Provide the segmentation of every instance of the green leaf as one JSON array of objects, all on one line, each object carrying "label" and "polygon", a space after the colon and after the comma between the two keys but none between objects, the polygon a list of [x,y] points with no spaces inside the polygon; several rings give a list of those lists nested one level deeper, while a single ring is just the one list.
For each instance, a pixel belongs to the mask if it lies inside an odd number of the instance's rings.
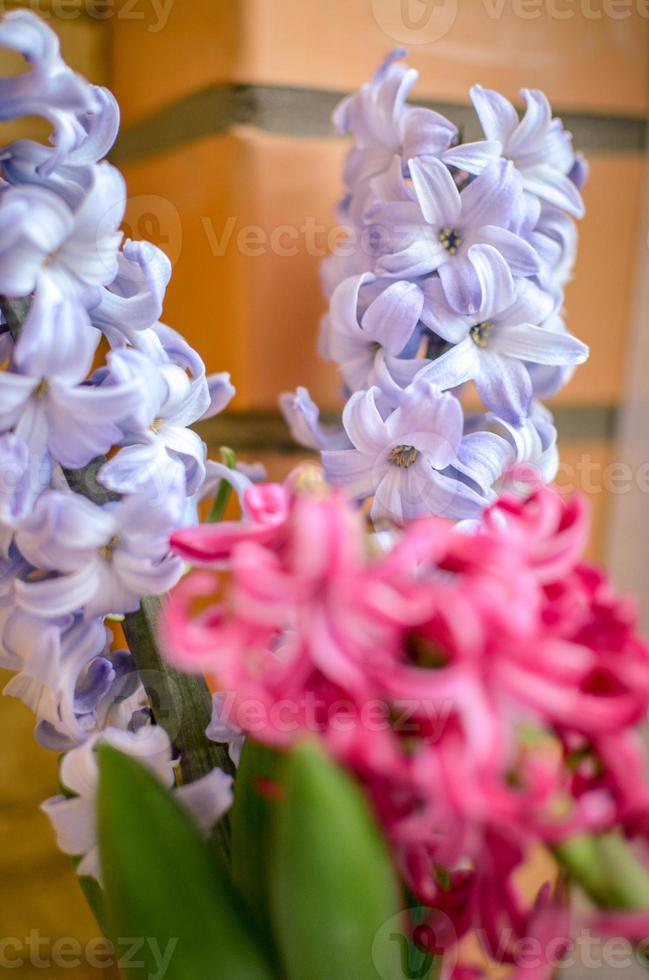
[{"label": "green leaf", "polygon": [[300,744],[287,760],[284,784],[285,797],[278,807],[273,854],[271,888],[275,930],[289,980],[339,980],[346,976],[355,980],[394,980],[402,977],[399,954],[402,935],[399,890],[391,859],[362,793],[353,781],[311,741]]},{"label": "green leaf", "polygon": [[273,974],[265,960],[252,923],[247,920],[242,902],[187,814],[147,769],[109,746],[100,747],[99,834],[107,913],[113,937],[136,937],[144,942],[138,955],[139,965],[125,971],[127,978],[138,980],[147,975],[160,975],[160,958],[170,957],[164,980],[271,980]]},{"label": "green leaf", "polygon": [[232,827],[232,872],[235,882],[264,934],[269,938],[271,932],[269,908],[269,873],[272,830],[281,792],[282,775],[286,759],[286,754],[246,738],[235,783],[234,802],[231,815]]},{"label": "green leaf", "polygon": [[[88,904],[95,917],[96,920],[104,935],[108,935],[104,904],[104,896],[101,887],[95,878],[87,876],[78,876],[77,880]],[[73,866],[76,871],[81,859],[77,858],[71,860]]]}]

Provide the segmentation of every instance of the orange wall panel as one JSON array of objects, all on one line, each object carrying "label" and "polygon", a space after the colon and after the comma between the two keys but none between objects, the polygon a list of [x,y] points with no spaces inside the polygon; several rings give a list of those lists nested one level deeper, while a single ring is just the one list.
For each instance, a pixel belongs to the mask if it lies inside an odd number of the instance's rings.
[{"label": "orange wall panel", "polygon": [[565,404],[614,402],[621,396],[624,373],[636,256],[641,228],[646,161],[642,156],[609,154],[591,156],[591,178],[584,192],[586,216],[580,224],[579,250],[574,279],[566,291],[566,321],[570,329],[591,346],[589,361],[578,368],[572,381],[558,396],[557,401]]},{"label": "orange wall panel", "polygon": [[337,194],[342,151],[339,143],[327,140],[292,140],[241,128],[227,136],[201,140],[163,155],[124,166],[129,189],[126,226],[136,234],[149,236],[163,246],[174,262],[174,272],[165,307],[165,321],[183,332],[202,353],[211,370],[230,370],[238,390],[238,408],[275,407],[278,391],[302,383],[312,385],[315,397],[331,397],[337,386],[335,371],[319,361],[315,352],[318,321],[324,307],[318,280],[318,265],[327,248],[332,203]]},{"label": "orange wall panel", "polygon": [[354,88],[367,78],[385,52],[397,46],[409,49],[409,62],[421,72],[418,91],[422,96],[465,101],[468,88],[476,82],[515,94],[520,87],[543,87],[555,104],[573,108],[642,113],[647,109],[649,9],[625,0],[617,10],[606,0],[447,0],[434,4],[411,0],[271,0],[249,0],[243,5],[245,46],[239,63],[241,78],[337,89]]},{"label": "orange wall panel", "polygon": [[235,77],[241,41],[241,19],[243,0],[163,0],[155,4],[139,4],[135,11],[132,0],[119,0],[117,14],[110,22],[113,34],[112,57],[112,86],[121,104],[125,124],[146,115],[157,108],[207,86],[231,80]]},{"label": "orange wall panel", "polygon": [[[410,0],[282,0],[163,0],[140,9],[141,19],[134,19],[131,0],[122,0],[122,13],[112,18],[114,81],[127,123],[199,89],[225,81],[270,83],[345,90],[356,87],[371,75],[380,59],[395,46],[408,47],[410,61],[421,73],[418,96],[465,102],[468,88],[477,81],[515,96],[521,87],[543,87],[558,107],[641,115],[647,111],[649,86],[649,3],[645,0],[452,0],[431,4]],[[402,11],[410,9],[411,27]]]}]

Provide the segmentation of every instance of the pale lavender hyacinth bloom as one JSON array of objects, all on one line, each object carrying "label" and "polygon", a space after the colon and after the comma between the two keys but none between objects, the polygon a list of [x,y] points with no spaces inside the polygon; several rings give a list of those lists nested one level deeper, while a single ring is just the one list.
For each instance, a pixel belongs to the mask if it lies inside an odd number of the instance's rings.
[{"label": "pale lavender hyacinth bloom", "polygon": [[389,229],[388,240],[394,239],[394,248],[379,258],[374,269],[375,273],[402,279],[411,279],[437,271],[449,304],[459,312],[468,313],[478,310],[486,296],[496,294],[499,302],[512,291],[513,276],[532,276],[540,270],[539,258],[531,245],[509,229],[523,222],[525,213],[521,181],[512,164],[504,161],[493,163],[460,193],[446,166],[436,159],[411,160],[412,190],[403,182],[395,181],[401,197],[373,205],[367,217]]},{"label": "pale lavender hyacinth bloom", "polygon": [[[150,243],[127,242],[120,253],[126,190],[121,175],[107,163],[98,163],[113,144],[120,115],[112,94],[77,77],[61,60],[56,34],[35,16],[22,10],[0,21],[0,44],[21,51],[30,63],[28,73],[0,80],[0,118],[41,114],[53,124],[52,148],[24,138],[0,149],[4,182],[0,188],[0,294],[31,300],[16,342],[1,319],[0,354],[0,434],[0,664],[16,673],[4,692],[21,699],[36,713],[36,739],[57,752],[88,741],[94,746],[102,729],[109,728],[107,739],[129,754],[147,757],[169,786],[175,780],[169,740],[163,730],[150,725],[152,712],[130,653],[108,649],[104,614],[136,611],[143,596],[167,592],[183,572],[182,562],[168,553],[168,535],[196,508],[192,490],[205,487],[205,445],[186,427],[197,419],[222,410],[234,393],[227,374],[207,377],[202,359],[178,334],[158,322],[171,269],[167,256]],[[69,489],[75,484],[67,469],[79,469],[128,439],[121,422],[138,423],[128,434],[171,464],[162,494],[148,485],[128,486],[129,495],[101,507]],[[79,799],[58,798],[46,804],[64,849],[83,858],[79,873],[96,869],[95,798],[97,771],[93,756],[71,755],[64,761],[65,781]],[[230,803],[230,778],[218,771],[178,792],[205,831]],[[105,366],[89,376],[102,332],[112,348]],[[119,362],[133,355],[147,369],[119,378]]]},{"label": "pale lavender hyacinth bloom", "polygon": [[123,659],[130,660],[129,655],[120,651],[113,653],[109,652],[110,633],[101,620],[84,620],[79,617],[67,616],[57,620],[44,620],[16,608],[5,626],[3,641],[15,660],[21,662],[21,669],[8,683],[3,693],[20,699],[34,712],[37,722],[36,737],[44,746],[60,751],[84,741],[96,727],[98,706],[114,684],[119,672],[124,670]]},{"label": "pale lavender hyacinth bloom", "polygon": [[47,280],[65,297],[80,299],[94,288],[106,285],[114,280],[118,271],[118,251],[122,238],[119,228],[124,216],[126,194],[124,181],[120,173],[107,162],[92,168],[92,183],[75,211],[56,193],[45,188],[32,185],[10,186],[0,194],[0,292],[10,297],[23,297],[38,289],[43,280]]},{"label": "pale lavender hyacinth bloom", "polygon": [[474,381],[483,403],[504,420],[513,424],[522,424],[528,412],[533,394],[533,388],[526,362],[548,365],[570,365],[582,363],[588,357],[588,347],[569,334],[545,329],[541,324],[552,314],[554,305],[552,297],[526,280],[519,281],[515,301],[503,310],[489,298],[474,314],[460,316],[447,304],[439,280],[430,280],[423,287],[427,300],[423,318],[427,326],[453,346],[422,370],[422,375],[445,390],[457,387],[468,381]]},{"label": "pale lavender hyacinth bloom", "polygon": [[[282,410],[297,441],[321,451],[328,475],[360,500],[375,494],[384,470],[371,460],[385,458],[369,443],[381,432],[376,445],[387,443],[386,432],[427,382],[456,393],[465,382],[474,381],[489,413],[466,423],[454,455],[439,471],[439,481],[456,490],[450,507],[444,494],[413,493],[418,464],[429,475],[415,442],[404,440],[399,460],[406,475],[388,472],[389,479],[375,501],[373,515],[398,519],[422,513],[441,513],[461,519],[472,516],[491,499],[513,464],[530,463],[547,480],[557,471],[556,433],[550,417],[532,398],[557,391],[587,355],[587,348],[567,333],[559,315],[575,256],[576,234],[572,216],[582,213],[578,191],[587,171],[541,93],[524,92],[529,107],[522,121],[503,97],[476,87],[472,93],[487,140],[460,146],[453,126],[422,109],[409,107],[405,101],[417,75],[399,62],[395,51],[362,90],[344,101],[336,115],[337,126],[355,140],[344,172],[348,191],[340,209],[350,237],[323,265],[323,284],[330,306],[321,334],[321,354],[337,362],[350,399],[343,415],[344,429],[322,427],[317,407],[304,389],[281,397]],[[386,317],[367,316],[374,303],[390,305],[384,279],[394,280],[395,305]],[[424,421],[429,405],[420,397]],[[388,495],[387,485],[400,489]]]},{"label": "pale lavender hyacinth bloom", "polygon": [[542,204],[534,227],[528,231],[526,236],[537,252],[541,261],[541,270],[539,274],[539,280],[542,286],[550,291],[563,288],[570,279],[576,258],[578,237],[576,224],[570,217],[559,209],[550,205]]},{"label": "pale lavender hyacinth bloom", "polygon": [[[343,379],[351,391],[370,386],[372,372],[378,355],[385,357],[387,370],[410,343],[416,330],[424,304],[424,295],[416,283],[404,281],[377,281],[373,275],[367,273],[344,280],[332,295],[326,329],[326,355],[338,363]],[[369,292],[367,301],[361,306],[361,293]]]},{"label": "pale lavender hyacinth bloom", "polygon": [[13,141],[1,150],[3,176],[10,185],[36,185],[56,192],[73,208],[80,202],[80,189],[87,189],[92,179],[93,166],[107,154],[113,144],[119,128],[119,109],[115,99],[108,89],[99,86],[87,85],[93,105],[93,109],[76,115],[72,123],[78,134],[74,149],[64,150],[58,147],[53,149],[33,140],[23,139]]},{"label": "pale lavender hyacinth bloom", "polygon": [[86,138],[86,133],[78,117],[101,110],[101,106],[92,87],[66,65],[61,57],[58,37],[37,17],[28,11],[12,11],[4,16],[0,24],[0,47],[9,48],[22,54],[30,66],[30,71],[13,76],[0,79],[0,119],[7,120],[23,116],[41,115],[53,124],[52,138],[56,148],[49,161],[50,168],[59,163]]},{"label": "pale lavender hyacinth bloom", "polygon": [[[77,870],[79,875],[94,877],[101,881],[101,871],[97,833],[97,794],[99,783],[99,769],[96,749],[103,743],[135,758],[146,767],[170,790],[174,785],[175,769],[169,735],[159,726],[145,726],[134,732],[124,731],[110,727],[100,734],[93,736],[64,757],[60,772],[61,783],[73,796],[58,795],[46,801],[42,808],[52,823],[59,847],[63,852],[82,859]],[[205,835],[232,805],[232,778],[219,769],[215,769],[201,779],[175,789],[174,796],[192,815]]]},{"label": "pale lavender hyacinth bloom", "polygon": [[487,420],[509,441],[513,451],[512,464],[530,464],[544,482],[549,483],[556,478],[559,467],[559,456],[557,446],[557,433],[551,412],[536,400],[531,406],[528,418],[519,426],[512,426],[503,420],[491,415],[487,415]]},{"label": "pale lavender hyacinth bloom", "polygon": [[115,341],[135,341],[134,333],[154,326],[161,317],[166,287],[171,277],[171,264],[164,252],[149,242],[127,240],[118,258],[118,271],[114,280],[99,293],[97,302],[90,310],[90,316],[94,325],[110,336],[114,336]]},{"label": "pale lavender hyacinth bloom", "polygon": [[344,173],[349,185],[387,169],[394,155],[403,152],[407,159],[423,151],[435,155],[447,149],[457,139],[457,129],[450,121],[436,112],[406,105],[408,94],[418,78],[419,72],[400,63],[405,51],[395,50],[380,65],[371,82],[364,84],[358,92],[344,99],[333,113],[334,124],[340,133],[352,133],[357,146],[349,155]]},{"label": "pale lavender hyacinth bloom", "polygon": [[[535,398],[540,399],[550,398],[562,389],[572,378],[576,369],[576,364],[553,365],[529,363],[527,365]],[[542,329],[563,335],[568,334],[567,326],[559,313],[554,313],[543,325]]]},{"label": "pale lavender hyacinth bloom", "polygon": [[123,448],[101,469],[100,480],[107,487],[117,492],[132,492],[151,483],[165,484],[169,473],[181,466],[186,480],[186,492],[190,496],[197,492],[205,478],[206,447],[196,432],[188,428],[192,423],[222,410],[235,392],[226,373],[207,379],[204,373],[190,379],[183,368],[171,362],[156,364],[138,350],[123,348],[113,352],[108,378],[119,384],[141,380],[142,394],[136,409],[124,423]]},{"label": "pale lavender hyacinth bloom", "polygon": [[420,156],[439,156],[447,163],[472,173],[479,173],[489,161],[498,155],[499,143],[488,140],[475,143],[458,145],[458,132],[456,126],[439,113],[428,108],[406,105],[406,98],[420,75],[417,71],[400,63],[406,52],[399,49],[390,53],[378,69],[371,82],[364,84],[357,93],[344,99],[334,112],[333,121],[339,132],[352,134],[355,144],[347,159],[344,176],[347,184],[353,191],[358,183],[387,170],[396,154],[405,161]]},{"label": "pale lavender hyacinth bloom", "polygon": [[575,161],[571,134],[564,130],[560,119],[553,118],[550,103],[541,91],[524,89],[520,93],[526,103],[526,112],[521,121],[512,103],[495,91],[476,85],[471,90],[471,98],[487,138],[500,143],[502,155],[513,162],[522,176],[525,189],[547,203],[557,206],[575,217],[583,217],[583,204],[577,187],[570,177]]},{"label": "pale lavender hyacinth bloom", "polygon": [[210,722],[206,730],[206,737],[216,743],[227,744],[230,758],[235,766],[239,765],[245,737],[243,731],[229,716],[227,708],[227,696],[223,691],[212,694],[212,714]]},{"label": "pale lavender hyacinth bloom", "polygon": [[538,402],[533,402],[528,417],[519,425],[511,425],[492,413],[468,419],[453,469],[470,481],[487,497],[495,497],[495,488],[502,490],[509,486],[508,471],[520,464],[528,464],[544,482],[549,483],[555,478],[558,470],[557,432],[550,412]]},{"label": "pale lavender hyacinth bloom", "polygon": [[92,346],[84,350],[75,318],[49,316],[43,320],[37,320],[38,304],[29,319],[15,349],[16,370],[0,372],[0,431],[11,429],[27,446],[32,457],[40,458],[46,449],[56,461],[69,468],[80,468],[109,449],[123,437],[119,425],[138,405],[142,396],[142,381],[134,377],[109,386],[97,387],[84,382],[91,366]]},{"label": "pale lavender hyacinth bloom", "polygon": [[16,605],[14,587],[17,577],[28,575],[31,570],[29,565],[20,554],[14,545],[6,557],[0,557],[0,667],[13,671],[20,670],[22,663],[21,658],[12,650],[8,649],[4,641],[4,633],[7,623],[16,609]]},{"label": "pale lavender hyacinth bloom", "polygon": [[95,104],[90,110],[77,114],[77,122],[82,132],[74,149],[66,153],[64,161],[67,166],[83,167],[96,163],[107,155],[114,143],[119,131],[120,115],[118,103],[110,90],[102,86],[90,85]]},{"label": "pale lavender hyacinth bloom", "polygon": [[49,484],[51,477],[51,464],[47,456],[31,453],[28,444],[12,432],[0,436],[0,556],[8,558],[16,529],[31,511],[37,497]]},{"label": "pale lavender hyacinth bloom", "polygon": [[342,425],[323,425],[320,420],[320,411],[305,387],[298,387],[295,392],[285,392],[280,395],[279,401],[281,410],[295,440],[305,447],[316,450],[328,449],[333,450],[348,448],[351,444]]},{"label": "pale lavender hyacinth bloom", "polygon": [[322,452],[325,474],[332,484],[343,487],[355,498],[361,500],[373,496],[372,515],[373,520],[389,519],[399,522],[433,513],[454,517],[472,516],[484,503],[477,493],[442,472],[455,461],[462,437],[463,415],[459,400],[425,381],[417,381],[403,392],[401,405],[384,418],[377,407],[378,388],[354,393],[343,410],[343,424],[352,445],[352,449]]},{"label": "pale lavender hyacinth bloom", "polygon": [[54,618],[82,609],[87,617],[133,612],[139,607],[141,596],[163,594],[179,581],[183,568],[182,562],[169,553],[168,537],[183,510],[185,494],[182,487],[174,494],[170,493],[156,506],[144,495],[128,496],[119,502],[100,507],[77,494],[49,490],[38,499],[32,515],[22,524],[16,535],[16,543],[22,555],[37,569],[62,574],[38,580],[15,581],[17,603],[26,611],[38,616]]}]

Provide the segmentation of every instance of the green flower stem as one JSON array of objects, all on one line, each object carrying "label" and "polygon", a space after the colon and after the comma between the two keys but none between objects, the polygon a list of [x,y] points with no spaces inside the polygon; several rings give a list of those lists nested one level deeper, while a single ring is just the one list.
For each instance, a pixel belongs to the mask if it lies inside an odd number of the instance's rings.
[{"label": "green flower stem", "polygon": [[183,782],[191,782],[212,771],[216,765],[233,774],[234,769],[227,753],[227,746],[222,746],[207,739],[204,734],[211,717],[211,695],[203,678],[179,673],[161,656],[156,639],[161,603],[158,597],[145,597],[138,612],[126,614],[123,626],[129,647],[134,653],[138,668],[147,689],[157,723],[166,729],[180,756],[180,766]]},{"label": "green flower stem", "polygon": [[577,836],[554,848],[554,854],[560,866],[569,876],[597,906],[605,910],[649,910],[649,872],[644,868],[622,836],[614,833],[596,836],[590,835]]},{"label": "green flower stem", "polygon": [[[204,734],[211,717],[211,695],[203,677],[179,673],[162,657],[156,640],[161,603],[158,597],[144,597],[138,611],[125,616],[124,631],[139,674],[147,693],[156,722],[168,732],[178,758],[182,783],[194,782],[218,767],[234,776],[235,770],[228,753],[228,745],[211,742]],[[227,814],[214,826],[214,842],[227,862],[230,852],[230,823]]]},{"label": "green flower stem", "polygon": [[[225,480],[221,480],[206,520],[209,523],[216,523],[223,519],[224,514],[232,493],[232,485]],[[223,462],[229,469],[234,470],[236,466],[236,456],[233,450],[228,447],[221,447],[220,451]]]}]

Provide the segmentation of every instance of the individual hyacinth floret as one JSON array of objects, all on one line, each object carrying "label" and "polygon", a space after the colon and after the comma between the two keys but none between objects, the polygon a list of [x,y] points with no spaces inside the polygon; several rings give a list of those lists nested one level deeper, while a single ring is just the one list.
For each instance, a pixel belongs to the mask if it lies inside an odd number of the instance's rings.
[{"label": "individual hyacinth floret", "polygon": [[[556,435],[550,415],[537,401],[555,393],[587,357],[588,349],[568,332],[562,319],[563,289],[570,275],[576,244],[575,220],[584,214],[579,190],[587,176],[585,165],[542,92],[523,90],[526,112],[520,121],[515,108],[500,94],[475,85],[470,94],[486,139],[464,144],[456,127],[437,112],[405,102],[418,74],[404,65],[399,50],[388,57],[371,82],[341,104],[333,117],[339,131],[353,138],[344,172],[346,191],[337,212],[349,235],[337,253],[324,261],[322,279],[330,305],[321,330],[321,353],[338,364],[347,403],[340,426],[322,427],[316,407],[304,389],[281,397],[282,408],[297,441],[321,452],[327,478],[358,500],[372,499],[372,518],[398,522],[435,513],[457,519],[480,514],[513,464],[529,464],[547,481],[557,473]],[[468,387],[474,389],[484,409],[468,415],[461,400]],[[403,427],[401,417],[414,411],[421,411],[421,424]],[[456,412],[436,410],[443,395],[458,404]]]},{"label": "individual hyacinth floret", "polygon": [[[64,777],[77,771],[76,758],[95,773],[94,748],[103,738],[139,756],[151,742],[162,742],[165,782],[173,781],[172,749],[167,734],[156,726],[130,652],[111,650],[112,636],[103,619],[136,612],[143,597],[163,594],[180,578],[184,564],[168,550],[169,533],[195,518],[197,499],[214,488],[214,464],[208,467],[205,444],[188,426],[223,409],[234,393],[227,373],[208,377],[199,355],[173,330],[159,321],[171,269],[169,260],[154,244],[121,240],[127,191],[121,174],[104,159],[118,130],[118,107],[109,92],[86,82],[62,62],[55,33],[29,11],[14,11],[0,21],[0,44],[24,54],[29,71],[0,81],[0,115],[4,120],[40,114],[52,124],[52,147],[24,139],[2,147],[0,193],[0,359],[0,665],[15,673],[5,692],[23,700],[36,714],[36,738],[51,749],[77,751],[64,766]],[[79,856],[93,854],[82,866],[96,874],[92,804],[63,798],[47,805],[64,849]],[[229,787],[215,776],[220,803],[207,808],[214,818],[229,801]],[[101,339],[109,352],[97,367]],[[73,774],[65,792],[78,792]]]}]

